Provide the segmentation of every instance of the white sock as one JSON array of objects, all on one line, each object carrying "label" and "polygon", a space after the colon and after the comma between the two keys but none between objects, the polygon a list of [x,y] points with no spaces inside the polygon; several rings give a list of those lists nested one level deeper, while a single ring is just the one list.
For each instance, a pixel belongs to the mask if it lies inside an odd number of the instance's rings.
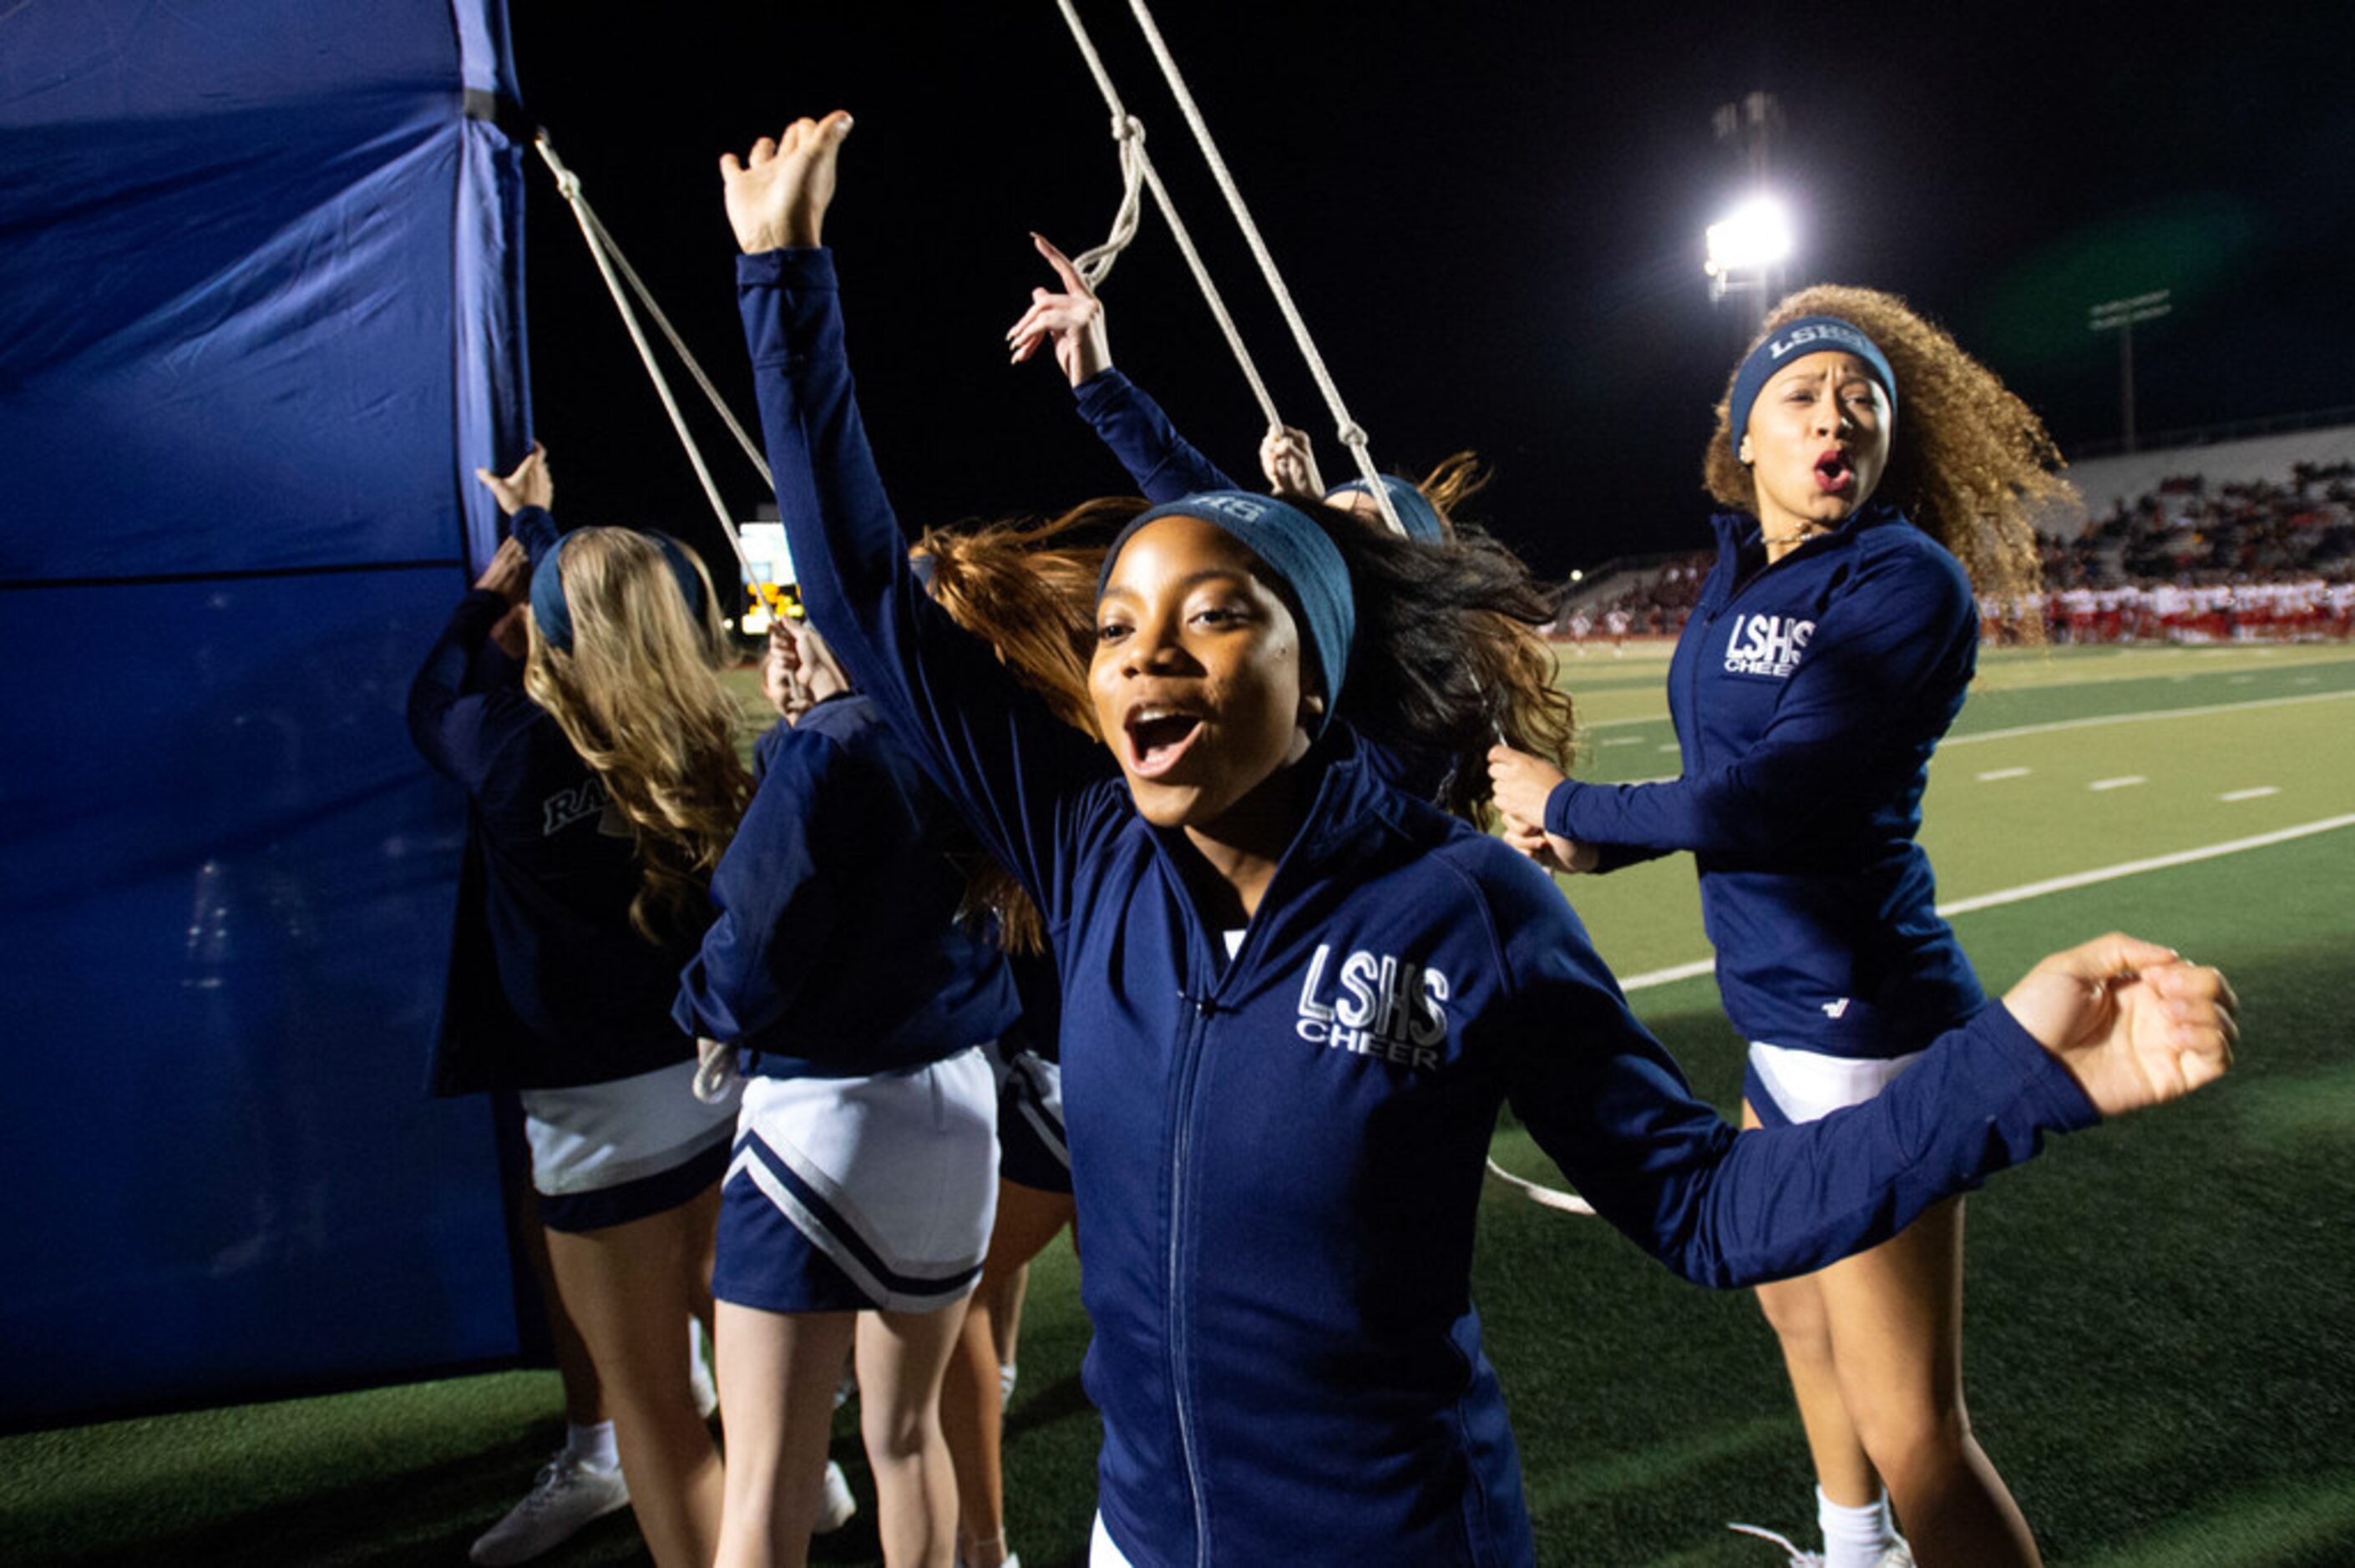
[{"label": "white sock", "polygon": [[608,1421],[586,1425],[568,1422],[566,1447],[582,1468],[604,1472],[618,1469],[619,1460],[613,1422]]},{"label": "white sock", "polygon": [[1016,1364],[1008,1362],[1000,1365],[1001,1404],[1009,1402],[1017,1383],[1018,1371]]},{"label": "white sock", "polygon": [[1819,1527],[1823,1537],[1825,1568],[1873,1568],[1881,1556],[1896,1540],[1884,1494],[1870,1504],[1852,1508],[1833,1502],[1818,1486],[1817,1492]]}]

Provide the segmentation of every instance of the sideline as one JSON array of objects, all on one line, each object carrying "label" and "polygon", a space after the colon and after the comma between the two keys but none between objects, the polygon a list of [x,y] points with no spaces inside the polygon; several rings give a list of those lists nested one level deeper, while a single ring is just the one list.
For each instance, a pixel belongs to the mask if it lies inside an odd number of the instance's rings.
[{"label": "sideline", "polygon": [[2355,690],[2339,690],[2224,704],[2101,715],[1960,734],[1949,734],[1937,743],[1940,753],[1955,746],[2026,736],[2153,720],[2164,720],[2355,698]]},{"label": "sideline", "polygon": [[[2163,710],[2149,710],[2050,722],[1962,734],[1948,734],[1937,743],[1940,753],[1955,746],[2028,735],[2050,733],[2150,720],[2162,720],[2355,698],[2355,690],[2342,690]],[[1648,715],[1582,722],[1581,729],[1596,730],[1643,724],[1667,724],[1670,715],[1664,710]]]},{"label": "sideline", "polygon": [[[2052,878],[1937,905],[1937,914],[1946,917],[2023,901],[2133,875],[2251,851],[2355,825],[2355,815],[2341,815],[2257,835]],[[1711,974],[1715,960],[1704,959],[1623,978],[1622,991],[1630,992]]]}]

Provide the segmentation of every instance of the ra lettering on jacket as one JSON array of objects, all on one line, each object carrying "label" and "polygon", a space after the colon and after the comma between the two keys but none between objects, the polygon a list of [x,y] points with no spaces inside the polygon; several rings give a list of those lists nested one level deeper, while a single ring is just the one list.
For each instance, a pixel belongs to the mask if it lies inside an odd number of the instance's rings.
[{"label": "ra lettering on jacket", "polygon": [[1731,673],[1787,678],[1797,666],[1817,625],[1813,620],[1771,614],[1747,614],[1735,617],[1726,645],[1724,669]]},{"label": "ra lettering on jacket", "polygon": [[575,787],[560,789],[547,798],[543,806],[543,837],[551,837],[573,823],[592,816],[600,818],[600,832],[610,836],[630,836],[628,823],[618,810],[610,810],[611,802],[601,779],[592,775]]},{"label": "ra lettering on jacket", "polygon": [[1330,945],[1318,945],[1305,978],[1297,1010],[1296,1033],[1303,1041],[1418,1069],[1437,1070],[1447,1025],[1444,1008],[1452,990],[1446,976],[1438,969],[1404,962],[1395,956],[1354,949],[1335,967]]}]

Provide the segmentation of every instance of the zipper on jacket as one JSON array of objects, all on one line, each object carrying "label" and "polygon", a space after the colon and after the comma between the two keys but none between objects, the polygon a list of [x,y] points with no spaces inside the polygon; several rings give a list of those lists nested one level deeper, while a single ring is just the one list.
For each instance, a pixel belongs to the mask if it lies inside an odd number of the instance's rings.
[{"label": "zipper on jacket", "polygon": [[[1193,1095],[1209,1020],[1221,1012],[1236,1012],[1220,1000],[1263,942],[1262,916],[1300,874],[1295,867],[1296,842],[1283,856],[1236,949],[1220,967],[1208,950],[1213,935],[1204,929],[1181,878],[1165,858],[1164,870],[1184,896],[1195,978],[1192,990],[1181,986],[1177,994],[1190,1015],[1178,1041],[1182,1056],[1174,1095],[1175,1129],[1171,1143],[1167,1278],[1170,1328],[1167,1343],[1171,1398],[1178,1429],[1181,1462],[1196,1529],[1198,1568],[1209,1568],[1208,1519],[1188,1403],[1185,1295],[1181,1287],[1185,1176],[1190,1144]],[[1308,832],[1321,815],[1327,783],[1310,804]]]},{"label": "zipper on jacket", "polygon": [[1167,1277],[1169,1309],[1168,1357],[1172,1404],[1178,1429],[1181,1463],[1197,1534],[1196,1563],[1202,1568],[1209,1565],[1207,1506],[1199,1472],[1189,1406],[1185,1295],[1182,1287],[1182,1258],[1186,1169],[1190,1148],[1191,1107],[1206,1021],[1219,1009],[1216,1001],[1180,991],[1179,996],[1191,1014],[1179,1042],[1182,1055],[1173,1108],[1175,1128],[1171,1147]]}]

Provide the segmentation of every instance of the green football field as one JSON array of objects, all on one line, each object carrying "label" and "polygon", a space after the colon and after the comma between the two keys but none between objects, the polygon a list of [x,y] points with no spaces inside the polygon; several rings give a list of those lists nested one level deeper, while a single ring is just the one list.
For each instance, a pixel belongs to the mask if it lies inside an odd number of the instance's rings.
[{"label": "green football field", "polygon": [[[2345,1017],[2355,991],[2355,651],[2253,647],[1992,652],[1933,771],[1925,838],[1954,925],[1993,991],[2048,950],[2120,927],[2227,969],[2243,998],[2243,1055],[2230,1079],[2189,1103],[2067,1139],[1971,1200],[1967,1347],[1972,1418],[2055,1563],[2161,1565],[2355,1563],[2355,1073]],[[1595,1220],[1560,1214],[1493,1182],[1483,1206],[1476,1290],[1513,1411],[1544,1563],[1779,1565],[1772,1549],[1724,1531],[1732,1519],[1810,1534],[1810,1478],[1772,1338],[1746,1295],[1716,1296],[1679,1283]],[[561,1437],[553,1373],[519,1372],[0,1439],[0,1562],[453,1563]],[[1059,1244],[1036,1267],[1008,1430],[1010,1539],[1030,1568],[1081,1561],[1092,1506],[1095,1422],[1076,1381],[1086,1334],[1071,1251]],[[1720,1105],[1739,1099],[1739,1047],[1715,1008],[1689,860],[1678,857],[1564,887],[1640,1012]],[[1674,775],[1677,765],[1662,694],[1665,649],[1564,659],[1586,728],[1583,775],[1613,781]],[[643,1561],[625,1513],[541,1561],[559,1564]],[[814,1560],[875,1562],[872,1520],[865,1513]],[[1497,1136],[1498,1161],[1539,1180],[1555,1173],[1511,1127]],[[865,1501],[872,1495],[847,1422],[835,1448]]]}]

